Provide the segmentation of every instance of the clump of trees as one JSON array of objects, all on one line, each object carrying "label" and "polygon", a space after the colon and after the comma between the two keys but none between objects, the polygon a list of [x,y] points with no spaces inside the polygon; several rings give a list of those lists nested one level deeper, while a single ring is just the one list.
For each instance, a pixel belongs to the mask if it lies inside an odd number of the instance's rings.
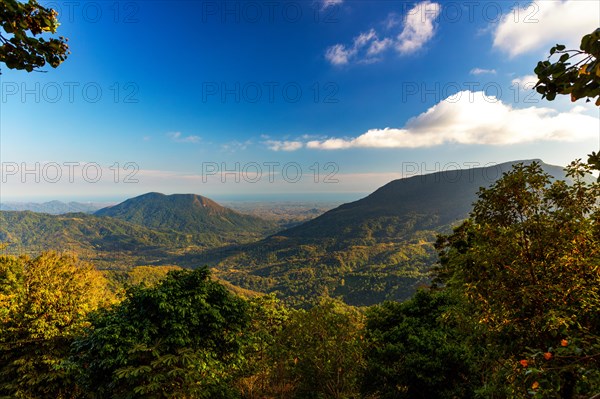
[{"label": "clump of trees", "polygon": [[362,312],[337,301],[325,298],[310,310],[290,309],[272,295],[246,299],[234,294],[213,278],[207,268],[194,270],[137,268],[126,280],[124,290],[91,266],[71,255],[48,252],[35,258],[8,256],[0,256],[0,397],[33,398],[225,398],[306,397],[359,398],[357,387],[362,374],[364,338]]},{"label": "clump of trees", "polygon": [[537,164],[519,165],[488,189],[481,190],[470,219],[457,228],[453,234],[438,241],[441,258],[438,276],[445,290],[460,295],[466,304],[461,317],[471,324],[470,335],[480,341],[480,369],[485,370],[483,384],[477,391],[487,397],[515,397],[574,398],[600,392],[600,184],[591,182],[590,165],[575,161],[566,169],[575,182],[571,185],[550,179]]},{"label": "clump of trees", "polygon": [[72,342],[81,336],[90,324],[88,317],[91,312],[112,302],[114,298],[107,288],[107,283],[103,275],[90,264],[80,261],[72,255],[51,253],[46,253],[34,258],[27,257],[0,256],[0,397],[33,398],[45,398],[50,397],[65,398],[79,391],[73,375],[74,365],[69,358]]},{"label": "clump of trees", "polygon": [[362,384],[363,393],[379,398],[416,398],[471,398],[475,387],[477,387],[476,360],[468,332],[461,328],[461,322],[452,315],[464,305],[460,297],[450,292],[441,290],[421,290],[410,300],[403,303],[387,302],[367,310],[367,319],[366,332],[369,343],[365,355],[367,365]]},{"label": "clump of trees", "polygon": [[200,398],[229,397],[229,381],[233,374],[229,370],[237,368],[241,360],[241,350],[243,343],[243,332],[249,322],[246,301],[231,294],[221,285],[211,280],[207,268],[194,271],[174,271],[169,273],[162,282],[151,288],[134,286],[129,289],[124,300],[114,307],[100,311],[91,318],[92,328],[73,344],[73,354],[81,364],[83,387],[93,397],[103,398],[154,397],[196,397]]}]

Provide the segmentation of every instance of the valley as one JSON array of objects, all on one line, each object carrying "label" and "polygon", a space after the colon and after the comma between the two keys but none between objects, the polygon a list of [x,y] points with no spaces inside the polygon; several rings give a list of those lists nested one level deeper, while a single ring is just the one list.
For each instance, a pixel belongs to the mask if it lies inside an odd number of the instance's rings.
[{"label": "valley", "polygon": [[[514,165],[517,161],[484,168],[443,172],[392,181],[362,199],[328,209],[332,204],[307,203],[261,204],[237,204],[237,211],[223,206],[205,197],[191,194],[168,195],[148,193],[91,213],[71,213],[55,215],[25,211],[0,211],[0,242],[8,243],[4,253],[35,254],[47,250],[70,251],[93,263],[100,270],[128,270],[136,266],[175,265],[186,268],[211,267],[217,277],[243,289],[274,294],[295,306],[306,306],[323,295],[338,298],[351,305],[366,306],[389,300],[404,300],[410,298],[418,287],[429,285],[431,269],[438,260],[434,244],[439,233],[448,233],[467,216],[480,188],[488,186]],[[542,164],[544,170],[556,178],[564,178],[563,168]]]}]

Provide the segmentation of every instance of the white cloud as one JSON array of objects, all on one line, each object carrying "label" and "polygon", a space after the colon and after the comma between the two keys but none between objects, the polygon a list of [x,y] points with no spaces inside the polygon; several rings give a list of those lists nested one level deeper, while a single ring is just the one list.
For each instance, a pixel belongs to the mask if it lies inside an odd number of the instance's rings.
[{"label": "white cloud", "polygon": [[[337,44],[328,47],[325,52],[325,57],[332,65],[345,65],[352,62],[361,63],[371,63],[379,61],[378,56],[390,48],[394,48],[401,54],[407,54],[420,50],[435,34],[435,20],[439,15],[442,7],[438,4],[427,0],[415,5],[405,16],[402,31],[394,37],[381,37],[374,28],[362,33],[354,38],[351,45]],[[389,30],[399,24],[396,14],[391,14],[387,19],[386,25]]]},{"label": "white cloud", "polygon": [[369,56],[373,56],[381,53],[391,46],[393,42],[390,38],[385,38],[381,40],[376,40],[372,41],[367,51],[367,55]]},{"label": "white cloud", "polygon": [[336,138],[309,141],[306,148],[328,150],[355,148],[418,148],[435,146],[450,143],[473,145],[505,145],[538,141],[578,141],[598,136],[598,122],[597,118],[581,114],[578,110],[560,113],[550,108],[536,107],[517,109],[493,97],[487,96],[482,92],[462,91],[437,104],[418,116],[409,120],[403,128],[372,129],[355,138]]},{"label": "white cloud", "polygon": [[387,17],[384,23],[385,28],[388,30],[392,29],[402,24],[402,18],[399,14],[395,13],[390,13]]},{"label": "white cloud", "polygon": [[513,86],[517,86],[519,90],[528,91],[533,89],[533,88],[537,83],[539,79],[534,75],[526,75],[524,76],[515,78],[511,82]]},{"label": "white cloud", "polygon": [[355,59],[359,62],[368,62],[374,59],[373,57],[387,49],[391,45],[392,41],[389,38],[379,39],[374,29],[360,34],[354,38],[352,46],[348,48],[345,45],[339,44],[334,45],[328,48],[325,55],[326,59],[333,65],[343,65],[348,64],[351,60]]},{"label": "white cloud", "polygon": [[412,53],[420,49],[434,36],[435,30],[434,22],[441,10],[440,4],[428,1],[424,1],[415,5],[407,14],[403,30],[397,37],[396,49],[402,54]]},{"label": "white cloud", "polygon": [[503,17],[493,32],[493,45],[513,57],[529,51],[544,48],[559,43],[579,48],[579,42],[582,36],[598,28],[600,12],[600,2],[592,0],[569,0],[555,1],[545,0],[532,2],[521,7],[517,7]]},{"label": "white cloud", "polygon": [[498,72],[494,69],[493,69],[473,68],[470,72],[471,76],[472,75],[493,74],[494,75]]},{"label": "white cloud", "polygon": [[193,135],[187,136],[183,136],[181,132],[169,132],[171,133],[167,133],[167,135],[172,141],[180,143],[197,143],[202,139],[198,136]]},{"label": "white cloud", "polygon": [[273,140],[269,140],[264,142],[270,150],[277,151],[295,151],[300,149],[305,145],[300,141],[285,141]]},{"label": "white cloud", "polygon": [[326,52],[325,57],[331,64],[336,65],[344,65],[349,63],[350,57],[356,53],[351,49],[347,50],[344,45],[340,44],[336,44],[336,45],[329,47]]},{"label": "white cloud", "polygon": [[363,47],[371,41],[377,38],[377,35],[374,29],[369,30],[371,31],[365,33],[361,33],[359,36],[354,39],[354,48],[361,48]]},{"label": "white cloud", "polygon": [[304,140],[308,140],[313,139],[321,137],[320,136],[312,134],[303,134],[303,135],[299,137]]},{"label": "white cloud", "polygon": [[344,0],[321,0],[321,4],[323,9],[324,9],[342,4]]}]

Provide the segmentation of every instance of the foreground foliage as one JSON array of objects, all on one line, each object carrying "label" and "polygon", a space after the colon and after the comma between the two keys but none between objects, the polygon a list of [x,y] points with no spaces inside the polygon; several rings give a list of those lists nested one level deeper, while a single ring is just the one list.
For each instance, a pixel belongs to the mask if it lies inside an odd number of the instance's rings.
[{"label": "foreground foliage", "polygon": [[103,311],[92,317],[93,330],[74,344],[75,352],[83,366],[84,384],[91,397],[106,398],[158,397],[197,398],[227,397],[229,389],[228,380],[232,370],[239,366],[241,359],[242,333],[249,323],[245,301],[231,294],[221,285],[211,280],[208,270],[201,269],[194,271],[171,271],[162,282],[152,288],[134,287],[128,290],[126,299],[114,308]]},{"label": "foreground foliage", "polygon": [[586,182],[583,178],[589,174],[589,165],[573,162],[568,168],[568,174],[576,179],[573,185],[551,180],[536,164],[518,166],[490,188],[480,190],[480,200],[475,204],[471,219],[463,224],[452,235],[437,242],[441,251],[440,277],[450,290],[462,295],[468,303],[474,330],[481,336],[486,349],[488,382],[482,391],[495,397],[517,397],[572,398],[600,393],[600,184]]},{"label": "foreground foliage", "polygon": [[81,262],[74,256],[45,253],[35,258],[6,256],[0,256],[0,396],[23,398],[62,398],[76,391],[67,359],[72,341],[81,334],[89,322],[86,317],[88,313],[111,301],[111,296],[107,291],[105,278],[89,264]]},{"label": "foreground foliage", "polygon": [[10,69],[24,70],[31,72],[48,64],[55,69],[67,58],[69,52],[65,37],[44,39],[41,35],[48,33],[52,34],[56,32],[59,25],[57,11],[42,6],[35,0],[29,0],[25,2],[14,0],[3,0],[0,4],[0,49],[0,62],[4,63]]},{"label": "foreground foliage", "polygon": [[[534,71],[538,79],[535,88],[546,100],[553,101],[559,95],[569,95],[572,102],[585,98],[587,103],[595,99],[595,105],[600,107],[600,28],[582,37],[579,49],[566,49],[565,45],[558,44],[550,49],[550,54],[547,60],[539,61]],[[588,163],[593,166],[595,170],[600,170],[600,153],[592,152],[589,156]],[[552,63],[551,59],[555,56],[559,56],[557,60]]]},{"label": "foreground foliage", "polygon": [[459,300],[447,292],[437,291],[419,291],[412,300],[402,303],[388,302],[370,309],[368,313],[367,332],[371,344],[367,353],[368,365],[363,384],[363,392],[375,394],[378,398],[424,398],[473,398],[473,389],[476,385],[476,375],[468,335],[450,315],[456,307],[462,305]]},{"label": "foreground foliage", "polygon": [[[580,49],[568,49],[563,45],[558,44],[550,49],[550,55],[546,61],[539,61],[534,71],[539,79],[536,85],[537,92],[550,101],[554,100],[557,94],[570,95],[572,102],[585,98],[589,102],[597,97],[595,105],[600,106],[600,27],[593,32],[583,36],[581,40]],[[554,62],[549,61],[555,55],[559,56],[558,60]]]}]

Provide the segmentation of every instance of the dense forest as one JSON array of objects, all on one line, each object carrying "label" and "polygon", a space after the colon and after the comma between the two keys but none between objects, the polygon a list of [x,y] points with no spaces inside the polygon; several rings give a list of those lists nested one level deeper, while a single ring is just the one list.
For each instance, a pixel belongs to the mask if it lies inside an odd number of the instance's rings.
[{"label": "dense forest", "polygon": [[588,398],[600,393],[600,209],[600,185],[585,178],[590,175],[590,165],[575,161],[566,170],[573,184],[551,179],[538,164],[517,165],[489,188],[481,189],[469,219],[436,241],[440,260],[432,275],[433,282],[406,302],[388,302],[359,309],[323,295],[310,309],[289,307],[272,295],[264,295],[220,283],[206,267],[188,271],[175,267],[140,267],[125,271],[101,271],[72,255],[46,252],[34,257],[5,255],[0,258],[0,396],[23,398],[515,398]]}]

